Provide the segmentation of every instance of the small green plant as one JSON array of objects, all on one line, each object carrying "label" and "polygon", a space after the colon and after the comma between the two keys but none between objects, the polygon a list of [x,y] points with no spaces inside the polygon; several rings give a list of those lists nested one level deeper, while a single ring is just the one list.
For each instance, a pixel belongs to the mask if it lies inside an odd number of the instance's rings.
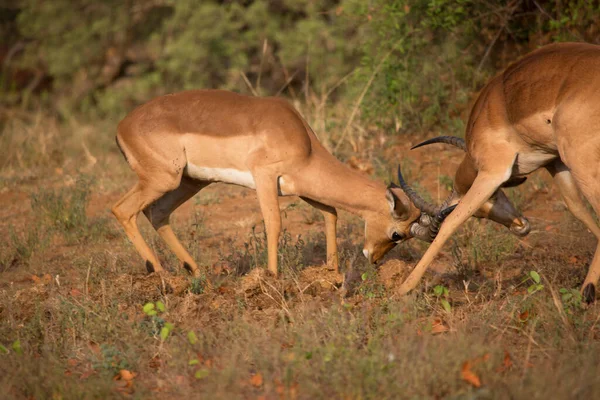
[{"label": "small green plant", "polygon": [[18,235],[12,226],[9,226],[9,236],[11,244],[10,249],[12,250],[0,260],[0,265],[10,266],[14,262],[19,262],[27,263],[36,252],[44,248],[46,243],[39,227],[34,225],[21,235]]},{"label": "small green plant", "polygon": [[159,300],[154,303],[150,302],[145,304],[143,307],[143,311],[147,316],[151,318],[153,335],[157,333],[163,342],[166,341],[175,327],[172,323],[166,321],[158,315],[166,312],[166,308],[163,302]]},{"label": "small green plant", "polygon": [[117,348],[111,345],[105,344],[100,345],[100,352],[101,356],[99,356],[97,361],[93,363],[94,369],[107,371],[111,375],[117,374],[120,370],[125,369],[130,369],[131,367],[124,354]]},{"label": "small green plant", "polygon": [[445,286],[441,285],[437,285],[433,288],[433,292],[437,300],[442,307],[446,312],[451,313],[452,311],[452,307],[449,301],[448,300],[449,296],[449,292],[447,288]]},{"label": "small green plant", "polygon": [[381,284],[376,281],[376,270],[369,269],[361,274],[361,283],[359,288],[359,292],[367,298],[371,299],[383,296],[385,290]]},{"label": "small green plant", "polygon": [[541,278],[538,272],[531,270],[526,276],[522,283],[526,283],[530,284],[527,289],[528,294],[533,294],[544,289],[544,285],[542,284],[541,283]]},{"label": "small green plant", "polygon": [[574,289],[560,288],[559,291],[564,308],[567,313],[571,313],[577,309],[581,309],[584,307],[584,303],[582,301],[582,297],[581,293],[578,289]]},{"label": "small green plant", "polygon": [[206,287],[206,278],[203,276],[199,277],[196,277],[192,278],[189,290],[190,293],[198,295],[204,293],[205,285]]}]

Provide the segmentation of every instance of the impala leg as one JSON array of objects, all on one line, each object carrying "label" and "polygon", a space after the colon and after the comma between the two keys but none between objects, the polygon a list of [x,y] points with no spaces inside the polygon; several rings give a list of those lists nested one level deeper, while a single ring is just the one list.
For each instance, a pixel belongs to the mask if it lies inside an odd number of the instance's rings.
[{"label": "impala leg", "polygon": [[546,168],[553,177],[555,183],[559,189],[565,203],[570,212],[580,221],[600,240],[600,230],[594,218],[589,212],[581,197],[580,192],[568,167],[559,160],[546,167]]},{"label": "impala leg", "polygon": [[278,191],[277,178],[270,176],[255,176],[256,191],[262,213],[264,219],[267,237],[268,263],[268,269],[276,278],[278,275],[278,243],[281,230],[281,215],[279,207]]},{"label": "impala leg", "polygon": [[113,206],[112,211],[115,216],[124,229],[126,234],[133,244],[145,262],[146,267],[149,273],[162,271],[164,270],[160,264],[156,256],[144,240],[137,225],[137,215],[148,205],[163,195],[163,193],[150,190],[144,187],[141,183],[137,183],[132,189]]},{"label": "impala leg", "polygon": [[169,222],[171,213],[202,189],[210,184],[209,182],[201,182],[193,181],[184,178],[178,188],[165,194],[146,208],[144,213],[155,229],[171,250],[183,264],[184,268],[191,274],[196,277],[200,276],[200,272],[196,263],[175,235]]},{"label": "impala leg", "polygon": [[325,222],[325,230],[327,246],[327,263],[329,267],[334,269],[336,273],[339,273],[337,241],[337,212],[335,208],[323,204],[307,198],[303,197],[301,198],[312,206],[318,209],[323,214]]},{"label": "impala leg", "polygon": [[[582,163],[575,163],[571,168],[573,177],[578,187],[592,206],[597,214],[600,212],[600,194],[597,188],[597,170],[590,165],[585,165]],[[596,286],[600,278],[600,244],[598,242],[595,253],[590,266],[582,287],[582,293],[584,300],[588,303],[595,301],[596,295]],[[582,160],[591,158],[586,158],[584,152],[581,150],[578,154]]]},{"label": "impala leg", "polygon": [[445,220],[437,236],[406,280],[402,284],[397,293],[403,295],[415,288],[430,264],[440,251],[445,242],[449,239],[452,234],[487,201],[500,186],[504,182],[509,178],[512,167],[511,162],[509,169],[496,174],[486,173],[480,172],[475,179],[471,187],[459,202],[456,208]]}]

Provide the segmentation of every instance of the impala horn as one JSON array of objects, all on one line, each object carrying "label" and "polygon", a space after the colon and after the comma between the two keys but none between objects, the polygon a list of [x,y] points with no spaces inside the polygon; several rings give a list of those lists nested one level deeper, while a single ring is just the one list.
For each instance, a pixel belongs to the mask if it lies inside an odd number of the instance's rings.
[{"label": "impala horn", "polygon": [[431,242],[435,239],[444,220],[454,209],[456,205],[449,207],[447,206],[454,195],[454,190],[442,204],[442,206],[438,207],[426,201],[413,189],[407,184],[402,175],[400,164],[398,167],[398,175],[399,185],[409,199],[422,213],[418,222],[412,223],[410,230],[411,235],[424,241]]},{"label": "impala horn", "polygon": [[450,136],[440,136],[430,139],[429,139],[414,146],[410,148],[412,150],[417,148],[423,146],[436,143],[442,143],[449,144],[458,148],[466,152],[466,144],[464,139],[456,137]]}]

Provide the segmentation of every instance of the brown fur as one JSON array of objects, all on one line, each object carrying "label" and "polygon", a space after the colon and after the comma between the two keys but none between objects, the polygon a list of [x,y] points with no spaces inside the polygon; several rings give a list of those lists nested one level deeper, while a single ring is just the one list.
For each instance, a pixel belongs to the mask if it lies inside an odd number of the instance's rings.
[{"label": "brown fur", "polygon": [[[600,46],[583,43],[559,43],[540,48],[514,63],[488,83],[479,96],[471,112],[466,133],[467,154],[457,173],[456,182],[463,196],[457,207],[443,225],[437,237],[399,290],[402,295],[414,288],[431,262],[454,231],[483,205],[505,183],[519,179],[544,166],[553,176],[570,211],[588,227],[596,237],[600,239],[600,231],[594,219],[587,211],[580,196],[580,190],[598,214],[600,210],[600,188],[598,180],[600,170]],[[597,249],[584,284],[585,294],[591,296],[600,276],[600,248]]]},{"label": "brown fur", "polygon": [[396,244],[390,239],[394,231],[410,238],[410,226],[420,215],[400,189],[389,189],[341,163],[324,148],[306,122],[288,102],[278,98],[258,98],[217,90],[194,90],[159,97],[133,110],[118,126],[117,141],[140,181],[113,207],[113,211],[143,259],[151,263],[155,271],[162,271],[161,264],[141,236],[136,223],[137,214],[142,210],[160,235],[178,257],[195,275],[199,274],[197,265],[175,236],[169,224],[169,216],[178,207],[204,187],[215,181],[243,184],[255,188],[266,226],[269,270],[277,275],[277,247],[281,226],[278,198],[279,194],[300,196],[325,214],[328,262],[337,270],[336,221],[338,207],[359,215],[366,221],[366,248],[370,261],[377,261]]}]

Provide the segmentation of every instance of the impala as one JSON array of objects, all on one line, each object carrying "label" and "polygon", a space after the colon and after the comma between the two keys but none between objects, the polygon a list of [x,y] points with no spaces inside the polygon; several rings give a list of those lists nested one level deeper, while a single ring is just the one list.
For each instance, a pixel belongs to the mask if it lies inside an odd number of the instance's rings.
[{"label": "impala", "polygon": [[[543,167],[551,174],[569,210],[600,240],[600,228],[587,210],[579,192],[588,200],[597,214],[600,210],[600,46],[583,43],[560,43],[543,47],[523,57],[493,79],[484,87],[472,109],[466,130],[466,141],[449,137],[433,138],[414,147],[441,142],[457,145],[465,150],[466,154],[457,171],[455,178],[458,204],[445,221],[432,243],[409,276],[399,288],[398,293],[404,294],[415,288],[427,268],[449,237],[472,215],[482,211],[497,194],[502,185],[517,185],[523,182],[528,174]],[[582,287],[583,298],[589,303],[595,300],[596,285],[600,276],[600,252],[598,246]],[[409,188],[399,173],[402,186],[406,192]]]},{"label": "impala", "polygon": [[223,182],[255,189],[266,227],[269,271],[277,276],[277,248],[281,225],[278,196],[297,195],[324,214],[327,249],[327,263],[338,271],[338,258],[336,240],[337,207],[363,217],[365,224],[365,243],[363,252],[370,261],[376,262],[398,243],[414,236],[424,238],[433,237],[445,215],[438,213],[425,216],[413,205],[399,187],[377,183],[339,161],[324,148],[306,122],[292,106],[282,99],[252,97],[220,90],[195,90],[159,97],[137,108],[119,123],[116,141],[126,160],[138,176],[138,182],[111,210],[145,262],[148,272],[164,271],[160,263],[141,235],[135,219],[142,210],[162,238],[191,274],[199,275],[198,266],[176,237],[168,222],[171,212],[212,182]]}]

